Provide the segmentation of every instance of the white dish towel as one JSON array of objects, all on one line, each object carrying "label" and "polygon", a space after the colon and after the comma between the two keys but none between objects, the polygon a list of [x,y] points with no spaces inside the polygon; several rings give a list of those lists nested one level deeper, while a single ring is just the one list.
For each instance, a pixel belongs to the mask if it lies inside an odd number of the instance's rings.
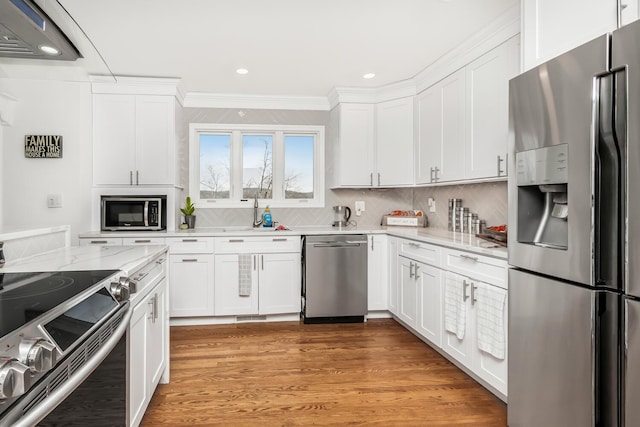
[{"label": "white dish towel", "polygon": [[462,278],[451,273],[447,272],[445,282],[445,304],[444,308],[445,322],[445,330],[450,332],[456,335],[458,339],[462,340],[465,334],[466,314],[466,305],[463,299],[463,285]]},{"label": "white dish towel", "polygon": [[476,314],[477,336],[478,348],[482,351],[486,352],[501,360],[505,358],[505,318],[504,310],[507,294],[507,290],[484,284],[478,284],[478,288],[475,292],[476,296]]},{"label": "white dish towel", "polygon": [[251,270],[252,254],[238,254],[238,261],[239,275],[238,288],[239,296],[246,297],[251,295],[251,287],[252,283]]}]

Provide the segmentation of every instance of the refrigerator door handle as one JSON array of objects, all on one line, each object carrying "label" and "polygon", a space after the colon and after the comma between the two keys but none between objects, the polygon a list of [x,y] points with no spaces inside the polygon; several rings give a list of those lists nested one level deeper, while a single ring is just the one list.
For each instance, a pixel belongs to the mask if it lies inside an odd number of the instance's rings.
[{"label": "refrigerator door handle", "polygon": [[624,279],[624,232],[625,202],[624,198],[626,169],[625,136],[624,124],[619,121],[626,119],[626,103],[625,70],[620,70],[598,77],[596,86],[597,98],[595,120],[594,163],[593,167],[594,179],[594,277],[595,285],[611,288],[622,288]]}]

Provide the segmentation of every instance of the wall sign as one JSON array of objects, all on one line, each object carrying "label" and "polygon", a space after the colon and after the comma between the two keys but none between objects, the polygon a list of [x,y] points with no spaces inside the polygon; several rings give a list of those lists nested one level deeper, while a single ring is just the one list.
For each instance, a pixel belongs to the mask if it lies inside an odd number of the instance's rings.
[{"label": "wall sign", "polygon": [[62,158],[62,135],[25,135],[25,158]]}]

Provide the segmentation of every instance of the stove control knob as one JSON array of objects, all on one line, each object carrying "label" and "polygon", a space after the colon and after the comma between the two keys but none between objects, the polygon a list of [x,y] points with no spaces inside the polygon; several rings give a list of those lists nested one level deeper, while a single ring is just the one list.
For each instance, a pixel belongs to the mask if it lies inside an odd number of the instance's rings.
[{"label": "stove control knob", "polygon": [[110,289],[115,297],[119,302],[126,301],[129,299],[130,293],[128,284],[130,279],[126,278],[122,278],[117,282],[112,282],[110,285]]},{"label": "stove control knob", "polygon": [[31,372],[44,372],[50,370],[55,364],[57,360],[57,351],[55,346],[47,340],[40,338],[22,340],[19,346],[20,360],[24,365],[28,366]]},{"label": "stove control knob", "polygon": [[7,358],[0,358],[0,399],[5,399],[18,396],[24,393],[30,387],[31,377],[28,367],[19,362],[15,359]]},{"label": "stove control knob", "polygon": [[121,276],[119,280],[119,284],[124,287],[128,288],[130,294],[136,293],[137,289],[137,282],[128,278],[124,276]]}]

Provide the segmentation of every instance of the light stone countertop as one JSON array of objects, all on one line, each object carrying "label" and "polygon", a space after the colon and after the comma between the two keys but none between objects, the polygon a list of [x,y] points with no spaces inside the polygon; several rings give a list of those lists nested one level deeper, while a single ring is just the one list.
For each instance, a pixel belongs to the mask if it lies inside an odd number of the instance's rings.
[{"label": "light stone countertop", "polygon": [[60,225],[62,226],[40,227],[36,228],[30,227],[18,227],[4,226],[0,227],[0,241],[3,241],[19,239],[36,236],[49,234],[63,232],[69,232],[71,226],[67,225]]},{"label": "light stone countertop", "polygon": [[310,226],[292,226],[290,230],[279,231],[274,229],[256,228],[241,226],[228,226],[226,227],[198,228],[186,230],[173,230],[142,232],[96,232],[80,233],[79,238],[123,238],[158,237],[162,238],[201,237],[262,236],[283,235],[299,236],[304,235],[341,234],[384,234],[447,247],[507,260],[507,249],[469,234],[451,232],[447,230],[431,228],[366,226],[350,227]]},{"label": "light stone countertop", "polygon": [[0,273],[25,272],[70,271],[77,270],[122,270],[125,275],[130,274],[146,264],[150,260],[168,250],[166,245],[137,245],[135,246],[90,246],[82,247],[74,246],[63,248],[14,261],[7,261],[4,268],[0,268]]}]

